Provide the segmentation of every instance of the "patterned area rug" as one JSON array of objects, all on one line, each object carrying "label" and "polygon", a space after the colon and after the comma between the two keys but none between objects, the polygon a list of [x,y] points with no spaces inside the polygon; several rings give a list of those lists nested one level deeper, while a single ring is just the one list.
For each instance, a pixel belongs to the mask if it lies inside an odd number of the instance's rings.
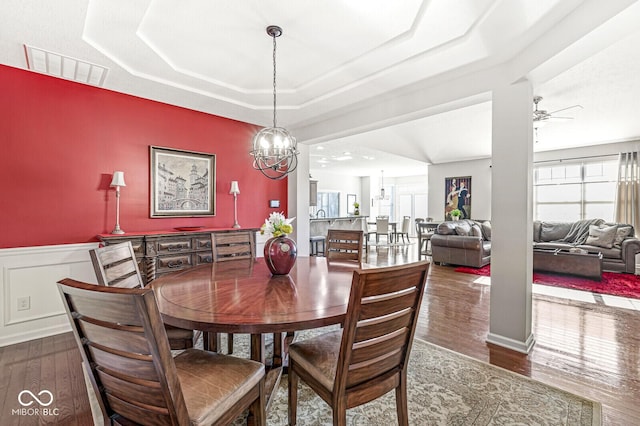
[{"label": "patterned area rug", "polygon": [[[601,407],[598,403],[538,382],[525,377],[420,340],[416,339],[412,349],[408,375],[409,388],[408,392],[410,425],[574,425],[589,426],[601,424]],[[347,424],[351,426],[387,426],[397,424],[395,393],[391,392],[381,398],[347,411]],[[298,394],[298,424],[302,426],[323,426],[332,424],[331,408],[306,385],[301,384]],[[268,415],[267,426],[287,425],[287,377],[283,376]],[[235,335],[234,355],[242,356],[248,352],[248,335]],[[316,329],[297,334],[296,339],[303,339],[328,329]],[[98,425],[101,420],[101,415],[95,411],[96,402],[92,399],[92,409]],[[246,424],[243,418],[233,422],[233,426]],[[89,396],[94,398],[90,389]]]},{"label": "patterned area rug", "polygon": [[[533,277],[533,282],[537,284],[559,287],[568,288],[602,294],[608,294],[622,297],[635,298],[640,299],[640,276],[625,273],[603,272],[601,281],[597,281],[576,276],[555,274],[534,272]],[[455,271],[465,273],[484,276],[491,276],[490,265],[486,265],[480,268],[467,267],[463,266],[455,268]]]}]

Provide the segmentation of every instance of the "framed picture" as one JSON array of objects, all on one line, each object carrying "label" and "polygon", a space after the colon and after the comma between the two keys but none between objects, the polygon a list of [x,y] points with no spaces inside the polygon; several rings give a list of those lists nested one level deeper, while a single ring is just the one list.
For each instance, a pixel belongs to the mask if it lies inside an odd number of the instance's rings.
[{"label": "framed picture", "polygon": [[348,214],[355,214],[355,208],[354,203],[356,203],[356,194],[347,194],[347,202]]},{"label": "framed picture", "polygon": [[151,217],[180,217],[215,216],[215,207],[216,159],[214,154],[209,154],[151,146],[150,149]]},{"label": "framed picture", "polygon": [[445,220],[456,220],[455,215],[450,214],[455,210],[460,211],[459,219],[471,219],[471,176],[466,176],[464,177],[449,177],[445,178]]}]

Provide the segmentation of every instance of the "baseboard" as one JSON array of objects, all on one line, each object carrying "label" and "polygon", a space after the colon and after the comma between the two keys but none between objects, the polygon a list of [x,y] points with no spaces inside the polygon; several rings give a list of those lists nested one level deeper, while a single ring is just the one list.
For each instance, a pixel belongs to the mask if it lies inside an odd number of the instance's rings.
[{"label": "baseboard", "polygon": [[0,337],[0,347],[21,343],[27,341],[51,336],[68,332],[71,332],[71,326],[68,324],[62,324],[49,327],[36,329],[31,331],[18,333],[11,335]]},{"label": "baseboard", "polygon": [[533,334],[530,334],[524,342],[516,340],[492,333],[489,333],[487,337],[486,342],[507,348],[521,353],[529,354],[535,343],[535,339]]}]

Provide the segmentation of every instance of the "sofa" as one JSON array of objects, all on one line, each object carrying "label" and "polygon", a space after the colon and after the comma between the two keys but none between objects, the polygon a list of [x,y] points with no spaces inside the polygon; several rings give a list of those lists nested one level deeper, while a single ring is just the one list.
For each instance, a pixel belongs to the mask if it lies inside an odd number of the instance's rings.
[{"label": "sofa", "polygon": [[629,224],[608,223],[601,219],[592,219],[573,222],[534,221],[533,226],[533,239],[534,249],[545,249],[582,250],[592,253],[602,253],[602,269],[608,271],[630,273],[635,273],[636,254],[640,253],[640,239],[635,238],[634,228]]},{"label": "sofa", "polygon": [[431,238],[431,249],[432,261],[437,264],[449,264],[476,267],[481,267],[490,263],[491,253],[491,226],[489,221],[478,222],[468,219],[453,221],[446,221],[439,224]]},{"label": "sofa", "polygon": [[[533,221],[533,241],[534,249],[552,250],[556,249],[571,250],[582,250],[591,253],[602,253],[603,259],[602,266],[603,270],[616,272],[635,273],[635,262],[636,254],[640,253],[640,239],[635,237],[634,229],[631,225],[614,223],[608,223],[601,219],[591,219],[572,222]],[[466,219],[465,220],[441,222],[431,239],[432,251],[432,261],[437,264],[447,264],[480,267],[490,263],[491,251],[491,225],[489,221],[480,222]]]}]

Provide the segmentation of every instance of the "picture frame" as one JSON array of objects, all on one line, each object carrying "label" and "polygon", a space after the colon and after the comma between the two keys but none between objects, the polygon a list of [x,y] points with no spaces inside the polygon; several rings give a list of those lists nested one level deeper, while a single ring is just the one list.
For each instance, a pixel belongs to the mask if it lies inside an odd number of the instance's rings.
[{"label": "picture frame", "polygon": [[184,217],[215,216],[216,206],[215,192],[216,180],[216,155],[212,154],[154,146],[150,146],[150,214],[151,218],[168,217]]},{"label": "picture frame", "polygon": [[451,214],[452,211],[456,209],[461,211],[460,219],[471,219],[471,176],[462,176],[460,177],[449,177],[445,178],[445,189],[444,194],[445,198],[444,203],[444,220],[447,221],[456,220]]},{"label": "picture frame", "polygon": [[356,201],[356,194],[347,194],[347,213],[350,214],[355,214],[355,206],[353,205]]}]

